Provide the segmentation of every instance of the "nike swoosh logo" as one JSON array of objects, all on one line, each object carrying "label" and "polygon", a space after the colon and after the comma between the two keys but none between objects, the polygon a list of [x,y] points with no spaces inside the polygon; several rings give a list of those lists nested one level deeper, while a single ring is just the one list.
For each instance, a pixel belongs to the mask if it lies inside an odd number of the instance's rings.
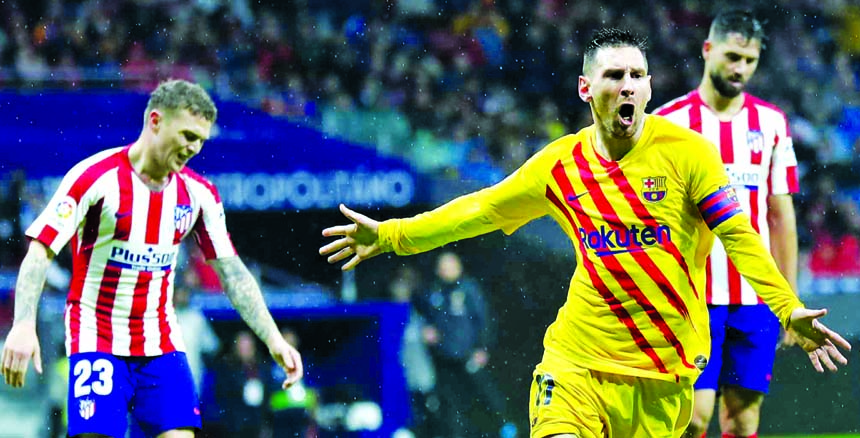
[{"label": "nike swoosh logo", "polygon": [[132,215],[131,214],[130,212],[124,213],[117,212],[115,215],[116,218],[119,219]]},{"label": "nike swoosh logo", "polygon": [[589,192],[590,191],[586,191],[578,194],[569,195],[567,196],[567,200],[568,202],[572,202],[575,201],[583,196],[587,195]]}]

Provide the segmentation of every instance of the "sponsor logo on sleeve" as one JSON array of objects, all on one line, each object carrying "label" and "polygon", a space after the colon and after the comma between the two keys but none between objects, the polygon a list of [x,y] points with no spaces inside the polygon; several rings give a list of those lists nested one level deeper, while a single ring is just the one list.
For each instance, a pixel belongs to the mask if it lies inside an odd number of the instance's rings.
[{"label": "sponsor logo on sleeve", "polygon": [[76,206],[76,203],[74,199],[68,196],[66,196],[57,203],[55,207],[55,211],[57,218],[61,221],[66,221],[73,217]]}]

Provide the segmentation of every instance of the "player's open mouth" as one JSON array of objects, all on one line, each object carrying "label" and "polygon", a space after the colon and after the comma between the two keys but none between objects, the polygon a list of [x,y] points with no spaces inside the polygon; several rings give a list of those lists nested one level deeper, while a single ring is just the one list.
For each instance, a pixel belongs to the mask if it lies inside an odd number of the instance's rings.
[{"label": "player's open mouth", "polygon": [[623,124],[628,126],[633,124],[633,120],[635,109],[634,105],[629,103],[625,103],[620,106],[619,111],[619,115]]}]

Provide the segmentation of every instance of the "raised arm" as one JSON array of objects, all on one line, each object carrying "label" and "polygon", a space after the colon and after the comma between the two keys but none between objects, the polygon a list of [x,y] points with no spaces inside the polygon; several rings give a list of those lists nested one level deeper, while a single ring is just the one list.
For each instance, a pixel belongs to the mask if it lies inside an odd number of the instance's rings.
[{"label": "raised arm", "polygon": [[36,330],[36,320],[39,300],[45,283],[48,269],[53,258],[51,251],[41,242],[33,240],[21,265],[16,283],[15,292],[14,321],[3,348],[2,357],[2,373],[6,383],[14,387],[20,387],[24,385],[26,372],[32,357],[37,372],[42,373],[42,367],[39,342]]},{"label": "raised arm", "polygon": [[258,283],[238,256],[231,256],[212,260],[209,262],[216,272],[225,291],[232,304],[246,323],[265,344],[274,360],[285,370],[287,378],[283,383],[284,388],[288,387],[299,380],[303,374],[303,369],[301,357],[297,350],[285,341],[271,315],[267,307]]}]

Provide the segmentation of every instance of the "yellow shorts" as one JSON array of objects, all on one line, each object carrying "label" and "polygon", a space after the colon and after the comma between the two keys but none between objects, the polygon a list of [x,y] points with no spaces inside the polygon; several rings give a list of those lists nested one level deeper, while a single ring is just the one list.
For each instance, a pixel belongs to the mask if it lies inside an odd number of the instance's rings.
[{"label": "yellow shorts", "polygon": [[674,438],[682,435],[692,417],[693,397],[693,383],[679,383],[606,373],[575,367],[565,367],[564,372],[547,369],[542,363],[535,370],[531,385],[529,412],[531,438],[542,438],[558,434],[572,434],[580,438]]}]

